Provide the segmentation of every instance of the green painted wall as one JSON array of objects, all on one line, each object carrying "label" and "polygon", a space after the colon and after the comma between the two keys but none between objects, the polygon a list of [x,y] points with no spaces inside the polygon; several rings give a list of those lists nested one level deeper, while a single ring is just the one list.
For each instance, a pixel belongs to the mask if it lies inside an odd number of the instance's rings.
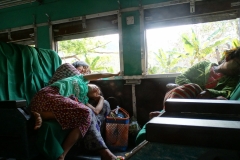
[{"label": "green painted wall", "polygon": [[[118,0],[44,0],[42,4],[35,2],[19,6],[12,7],[10,8],[0,9],[0,18],[2,22],[0,26],[0,30],[10,29],[22,26],[32,25],[34,21],[34,15],[37,24],[46,23],[48,20],[46,13],[50,16],[52,22],[53,21],[75,17],[79,16],[92,14],[111,11],[118,10],[119,6],[121,9],[133,7],[138,7],[140,2],[144,5],[158,3],[168,1],[166,0],[120,0],[120,6],[119,5]],[[126,12],[122,13],[122,22],[123,44],[123,53],[124,71],[124,75],[142,75],[141,62],[141,54],[140,35],[139,14],[138,10],[133,12]],[[40,48],[50,48],[49,30],[48,26],[42,26],[37,28],[38,39],[37,40],[37,46]],[[132,25],[126,25],[126,17],[133,16],[135,23]]]},{"label": "green painted wall", "polygon": [[37,30],[37,46],[40,48],[51,48],[49,34],[49,26],[41,26],[43,27],[38,27]]},{"label": "green painted wall", "polygon": [[[122,13],[122,33],[123,47],[123,51],[124,71],[124,75],[141,75],[142,71],[141,70],[141,45],[140,38],[141,40],[140,33],[140,15],[139,11],[133,11],[135,12],[130,12]],[[127,25],[126,20],[127,16],[128,18],[130,16],[134,16],[134,24],[130,25]]]}]

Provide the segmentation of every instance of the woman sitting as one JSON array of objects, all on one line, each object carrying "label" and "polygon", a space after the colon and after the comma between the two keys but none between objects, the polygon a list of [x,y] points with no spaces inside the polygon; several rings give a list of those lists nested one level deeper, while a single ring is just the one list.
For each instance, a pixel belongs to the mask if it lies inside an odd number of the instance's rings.
[{"label": "woman sitting", "polygon": [[58,160],[63,160],[70,149],[74,145],[78,139],[85,138],[91,139],[91,143],[89,143],[88,148],[92,150],[98,150],[100,154],[102,159],[107,160],[112,160],[116,159],[116,156],[112,154],[105,144],[100,132],[96,119],[95,115],[92,111],[88,106],[88,99],[87,95],[93,91],[97,90],[96,86],[90,85],[89,86],[88,81],[112,76],[116,76],[119,74],[104,73],[106,74],[96,74],[82,75],[73,73],[68,69],[71,68],[70,64],[61,65],[52,78],[49,83],[50,85],[40,90],[33,98],[30,104],[31,109],[36,120],[35,129],[39,129],[42,124],[42,120],[56,119],[61,126],[63,130],[71,129],[62,146],[64,151]]},{"label": "woman sitting", "polygon": [[[88,93],[89,101],[90,102],[86,105],[90,108],[91,108],[96,115],[98,119],[98,122],[101,127],[101,132],[104,136],[105,119],[106,117],[110,112],[111,111],[109,102],[105,100],[104,99],[103,95],[99,87],[99,86],[92,84],[90,85],[94,85],[96,90],[92,91],[94,92]],[[85,75],[86,74],[90,74],[91,72],[89,64],[83,61],[77,61],[71,64],[80,72],[80,73]]]}]

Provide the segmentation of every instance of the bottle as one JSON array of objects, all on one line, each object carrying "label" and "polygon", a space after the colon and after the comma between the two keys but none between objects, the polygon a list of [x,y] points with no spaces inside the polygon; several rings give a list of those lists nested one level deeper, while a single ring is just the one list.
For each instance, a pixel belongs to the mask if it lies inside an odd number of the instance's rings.
[{"label": "bottle", "polygon": [[125,116],[123,112],[119,111],[118,112],[117,117],[120,118],[125,118]]}]

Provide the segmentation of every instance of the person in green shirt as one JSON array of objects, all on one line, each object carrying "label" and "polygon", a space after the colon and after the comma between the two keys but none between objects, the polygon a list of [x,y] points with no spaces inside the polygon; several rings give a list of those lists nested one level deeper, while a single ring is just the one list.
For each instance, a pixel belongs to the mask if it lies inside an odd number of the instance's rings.
[{"label": "person in green shirt", "polygon": [[[100,124],[101,132],[104,135],[105,124],[105,120],[106,116],[110,113],[111,110],[110,105],[108,101],[104,99],[103,95],[99,87],[100,86],[98,86],[94,84],[90,84],[95,86],[96,90],[94,92],[88,93],[89,100],[88,107],[91,108],[96,115]],[[75,62],[71,64],[82,74],[84,75],[86,74],[90,74],[91,72],[89,64],[83,61],[75,61]]]},{"label": "person in green shirt", "polygon": [[[88,81],[97,79],[101,78],[105,78],[113,76],[118,76],[119,73],[115,74],[109,73],[102,73],[98,74],[94,74],[82,75],[81,74],[58,80],[52,83],[48,86],[40,90],[33,98],[30,103],[30,107],[33,114],[35,118],[35,129],[39,129],[42,124],[42,120],[56,119],[61,126],[63,130],[72,129],[63,143],[62,147],[64,151],[62,155],[59,156],[59,160],[63,160],[70,149],[74,145],[78,139],[85,137],[91,129],[95,129],[94,127],[95,121],[94,114],[89,107],[88,100],[88,95],[91,95],[91,92],[95,92],[99,89],[94,85],[88,84]],[[111,160],[116,159],[116,156],[112,154],[110,150],[106,147],[102,138],[99,143],[99,146],[102,145],[102,148],[98,149],[102,159]]]}]

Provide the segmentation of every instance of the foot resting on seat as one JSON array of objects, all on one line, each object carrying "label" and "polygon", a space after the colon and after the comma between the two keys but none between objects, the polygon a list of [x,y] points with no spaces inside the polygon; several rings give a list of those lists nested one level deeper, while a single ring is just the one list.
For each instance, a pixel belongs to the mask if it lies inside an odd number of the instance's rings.
[{"label": "foot resting on seat", "polygon": [[42,124],[42,119],[40,114],[36,112],[32,112],[34,116],[35,120],[35,124],[34,129],[36,130],[40,128]]},{"label": "foot resting on seat", "polygon": [[99,152],[101,156],[101,160],[120,160],[119,157],[120,156],[116,156],[108,149],[101,149]]}]

